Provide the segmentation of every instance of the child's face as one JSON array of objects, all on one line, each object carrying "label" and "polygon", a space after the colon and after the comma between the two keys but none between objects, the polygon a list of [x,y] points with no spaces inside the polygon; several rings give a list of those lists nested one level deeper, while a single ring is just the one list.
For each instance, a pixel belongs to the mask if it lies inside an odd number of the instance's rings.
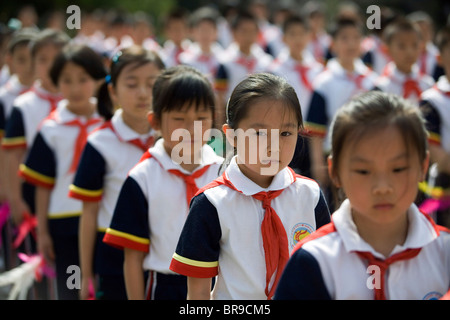
[{"label": "child's face", "polygon": [[36,53],[34,59],[34,65],[35,77],[40,80],[44,87],[52,87],[54,86],[51,80],[49,75],[49,71],[57,55],[60,53],[61,49],[55,45],[49,44],[41,47]]},{"label": "child's face", "polygon": [[58,87],[63,97],[69,101],[70,110],[75,113],[81,113],[90,108],[90,98],[94,96],[99,84],[99,82],[95,80],[88,74],[84,68],[72,62],[65,63],[65,65],[59,77],[58,83]]},{"label": "child's face", "polygon": [[165,30],[167,38],[173,41],[174,43],[179,44],[187,37],[188,29],[185,22],[182,20],[176,20],[172,19],[174,20],[169,21],[167,25]]},{"label": "child's face", "polygon": [[308,30],[304,26],[300,24],[292,24],[286,31],[283,37],[284,42],[289,48],[291,52],[302,53],[307,45],[310,38],[310,34]]},{"label": "child's face", "polygon": [[31,54],[30,50],[28,45],[17,45],[14,49],[13,54],[12,52],[11,60],[13,71],[18,77],[22,82],[29,83],[33,80],[33,74]]},{"label": "child's face", "polygon": [[339,163],[339,168],[332,169],[337,173],[332,178],[334,183],[343,189],[351,204],[354,221],[364,221],[371,224],[374,228],[391,225],[404,221],[408,209],[415,200],[418,188],[417,184],[424,179],[428,165],[428,158],[424,162],[419,161],[417,153],[413,151],[409,154],[402,135],[397,127],[391,125],[376,132],[366,134],[357,141],[343,148]]},{"label": "child's face", "polygon": [[341,59],[352,60],[360,56],[360,52],[361,34],[359,30],[352,26],[348,26],[339,31],[339,32],[333,40],[332,45],[332,49],[338,58]]},{"label": "child's face", "polygon": [[439,58],[439,62],[446,72],[446,74],[450,74],[450,43],[449,43],[441,50]]},{"label": "child's face", "polygon": [[421,41],[419,37],[416,32],[412,31],[404,31],[399,33],[394,37],[393,37],[388,45],[389,54],[399,70],[406,72],[410,72],[411,68],[418,59],[420,55],[421,47]]},{"label": "child's face", "polygon": [[151,122],[153,128],[160,131],[161,135],[164,140],[164,146],[167,153],[172,156],[172,149],[176,153],[171,159],[178,163],[177,158],[185,159],[192,162],[184,164],[192,165],[197,160],[203,144],[207,142],[208,138],[205,134],[206,131],[212,128],[213,116],[211,109],[207,106],[201,105],[197,108],[194,106],[186,103],[181,110],[175,110],[163,112],[160,119],[153,118]]},{"label": "child's face", "polygon": [[298,129],[298,122],[293,111],[281,102],[276,100],[261,100],[255,102],[248,108],[246,117],[237,124],[238,129],[232,130],[226,125],[224,127],[229,142],[237,148],[237,156],[238,164],[242,172],[252,181],[263,187],[268,187],[274,176],[288,165],[292,159],[297,141]]},{"label": "child's face", "polygon": [[201,44],[212,44],[217,38],[217,30],[214,24],[208,21],[201,21],[197,26],[193,28],[193,37],[195,41]]},{"label": "child's face", "polygon": [[249,20],[243,20],[245,21],[241,21],[237,27],[233,32],[234,39],[237,44],[241,47],[249,48],[257,41],[258,33],[258,28],[257,26],[253,21]]},{"label": "child's face", "polygon": [[117,78],[115,86],[111,84],[109,86],[109,93],[115,105],[121,107],[123,110],[123,116],[138,121],[143,119],[147,119],[148,112],[151,111],[152,103],[152,88],[157,77],[161,71],[152,63],[148,63],[137,67],[136,64],[130,64],[124,67]]}]

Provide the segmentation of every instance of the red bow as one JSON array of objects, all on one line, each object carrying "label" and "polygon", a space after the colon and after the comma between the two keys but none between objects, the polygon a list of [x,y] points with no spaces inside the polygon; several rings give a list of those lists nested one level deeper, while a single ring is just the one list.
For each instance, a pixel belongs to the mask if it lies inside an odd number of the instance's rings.
[{"label": "red bow", "polygon": [[295,69],[299,74],[302,82],[305,87],[310,91],[312,91],[312,87],[307,77],[307,72],[308,72],[310,68],[302,65],[298,65],[298,63],[295,67]]},{"label": "red bow", "polygon": [[18,233],[16,239],[15,239],[13,244],[14,248],[18,248],[28,234],[31,233],[36,239],[35,229],[37,225],[37,218],[29,213],[24,211],[23,215],[23,219],[22,223],[18,226]]},{"label": "red bow", "polygon": [[167,171],[170,172],[170,173],[182,178],[184,180],[186,187],[186,198],[188,206],[189,207],[191,199],[194,197],[198,190],[198,188],[194,180],[200,177],[208,170],[209,166],[209,165],[206,166],[194,172],[190,175],[187,175],[182,172],[181,171],[176,169],[171,169]]},{"label": "red bow", "polygon": [[392,256],[385,260],[381,260],[374,257],[372,253],[368,252],[361,252],[357,251],[356,253],[363,259],[368,260],[369,265],[375,265],[379,267],[381,272],[379,281],[380,281],[380,288],[374,288],[375,293],[374,300],[386,300],[385,289],[385,275],[386,271],[390,265],[398,261],[403,260],[407,260],[415,257],[421,252],[421,247],[416,249],[408,249],[398,253]]},{"label": "red bow", "polygon": [[256,63],[256,59],[252,58],[250,58],[240,57],[237,61],[237,63],[243,66],[247,69],[247,73],[250,74],[253,72]]},{"label": "red bow", "polygon": [[403,87],[403,96],[404,98],[408,98],[412,93],[415,93],[417,97],[420,97],[421,93],[421,90],[419,86],[418,82],[412,79],[408,79],[404,82]]},{"label": "red bow", "polygon": [[47,100],[50,104],[51,109],[50,112],[54,111],[56,109],[58,102],[62,100],[62,97],[49,94],[45,94],[41,92],[40,92],[35,88],[33,87],[31,90],[40,98],[44,100]]},{"label": "red bow", "polygon": [[[262,202],[263,209],[265,209],[264,218],[261,227],[266,266],[266,286],[265,290],[266,296],[270,299],[273,297],[277,284],[284,268],[289,258],[289,253],[287,235],[283,225],[275,210],[271,206],[271,201],[278,196],[279,196],[284,189],[281,190],[265,192],[260,192],[251,196],[254,198]],[[270,282],[275,272],[276,272],[275,278],[271,288],[269,289]]]},{"label": "red bow", "polygon": [[75,145],[73,158],[71,166],[69,170],[69,173],[75,172],[78,166],[79,161],[83,150],[87,140],[88,134],[88,127],[92,125],[96,124],[102,121],[101,119],[91,119],[87,121],[84,125],[79,119],[76,119],[63,124],[70,126],[75,126],[79,127],[79,133],[76,140]]},{"label": "red bow", "polygon": [[136,146],[145,152],[148,149],[153,145],[155,141],[153,136],[149,136],[144,144],[141,139],[138,138],[126,141],[129,143]]}]

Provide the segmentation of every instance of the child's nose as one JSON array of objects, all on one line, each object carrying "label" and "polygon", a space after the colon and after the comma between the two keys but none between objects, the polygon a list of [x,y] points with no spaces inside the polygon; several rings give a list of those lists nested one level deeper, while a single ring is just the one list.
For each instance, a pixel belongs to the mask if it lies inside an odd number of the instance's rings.
[{"label": "child's nose", "polygon": [[378,195],[383,194],[391,193],[393,190],[392,185],[390,181],[387,176],[381,175],[379,175],[374,178],[373,189],[373,193]]}]

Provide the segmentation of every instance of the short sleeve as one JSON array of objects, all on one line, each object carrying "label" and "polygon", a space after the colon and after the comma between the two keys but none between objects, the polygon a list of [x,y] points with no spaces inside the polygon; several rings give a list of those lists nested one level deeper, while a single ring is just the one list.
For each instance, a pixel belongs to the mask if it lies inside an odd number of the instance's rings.
[{"label": "short sleeve", "polygon": [[27,146],[23,118],[21,110],[17,107],[13,107],[10,116],[8,120],[5,124],[5,129],[4,136],[2,140],[2,147],[5,149],[22,148],[26,148]]},{"label": "short sleeve", "polygon": [[38,132],[24,164],[20,164],[19,172],[20,176],[24,178],[28,183],[38,186],[52,189],[55,183],[56,171],[56,159],[52,149],[45,140],[41,132]]},{"label": "short sleeve", "polygon": [[69,196],[76,199],[84,201],[100,201],[102,197],[104,178],[106,171],[106,163],[103,157],[88,141],[81,156],[80,162],[73,183],[69,186]]},{"label": "short sleeve", "polygon": [[175,272],[189,277],[202,278],[215,277],[218,273],[218,261],[220,250],[221,229],[216,208],[210,202],[203,192],[192,199],[191,204],[190,211],[184,226],[177,245],[176,251],[171,262],[170,269]]},{"label": "short sleeve", "polygon": [[114,211],[110,226],[106,231],[103,241],[108,244],[121,249],[126,248],[132,249],[148,253],[150,240],[148,216],[148,202],[139,185],[132,177],[128,176],[121,189]]},{"label": "short sleeve", "polygon": [[310,103],[306,120],[306,127],[309,134],[313,136],[324,137],[326,136],[328,123],[329,121],[326,110],[326,103],[325,99],[322,94],[314,90],[313,92]]},{"label": "short sleeve", "polygon": [[422,100],[420,103],[420,109],[425,119],[426,123],[426,128],[429,134],[428,140],[430,144],[441,145],[441,118],[439,113],[436,109],[432,104],[432,103],[426,100]]},{"label": "short sleeve", "polygon": [[324,282],[320,267],[316,259],[308,252],[300,248],[292,254],[284,270],[277,287],[274,298],[276,300],[331,300],[330,296]]},{"label": "short sleeve", "polygon": [[217,70],[214,85],[214,87],[216,91],[224,92],[225,91],[228,89],[228,74],[226,68],[223,64],[220,64]]},{"label": "short sleeve", "polygon": [[320,190],[320,197],[315,209],[316,230],[323,226],[331,222],[330,212],[322,190]]}]

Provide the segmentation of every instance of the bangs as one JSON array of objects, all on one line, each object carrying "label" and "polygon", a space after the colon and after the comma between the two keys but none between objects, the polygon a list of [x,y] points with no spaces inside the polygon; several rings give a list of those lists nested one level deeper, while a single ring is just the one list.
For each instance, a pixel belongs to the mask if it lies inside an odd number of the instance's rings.
[{"label": "bangs", "polygon": [[159,92],[155,90],[154,95],[154,112],[159,118],[162,112],[178,111],[182,111],[186,105],[193,106],[198,110],[201,108],[206,108],[213,111],[215,102],[213,92],[210,84],[201,76],[194,73],[184,74],[186,73],[178,73],[170,79],[165,87],[160,88]]}]

